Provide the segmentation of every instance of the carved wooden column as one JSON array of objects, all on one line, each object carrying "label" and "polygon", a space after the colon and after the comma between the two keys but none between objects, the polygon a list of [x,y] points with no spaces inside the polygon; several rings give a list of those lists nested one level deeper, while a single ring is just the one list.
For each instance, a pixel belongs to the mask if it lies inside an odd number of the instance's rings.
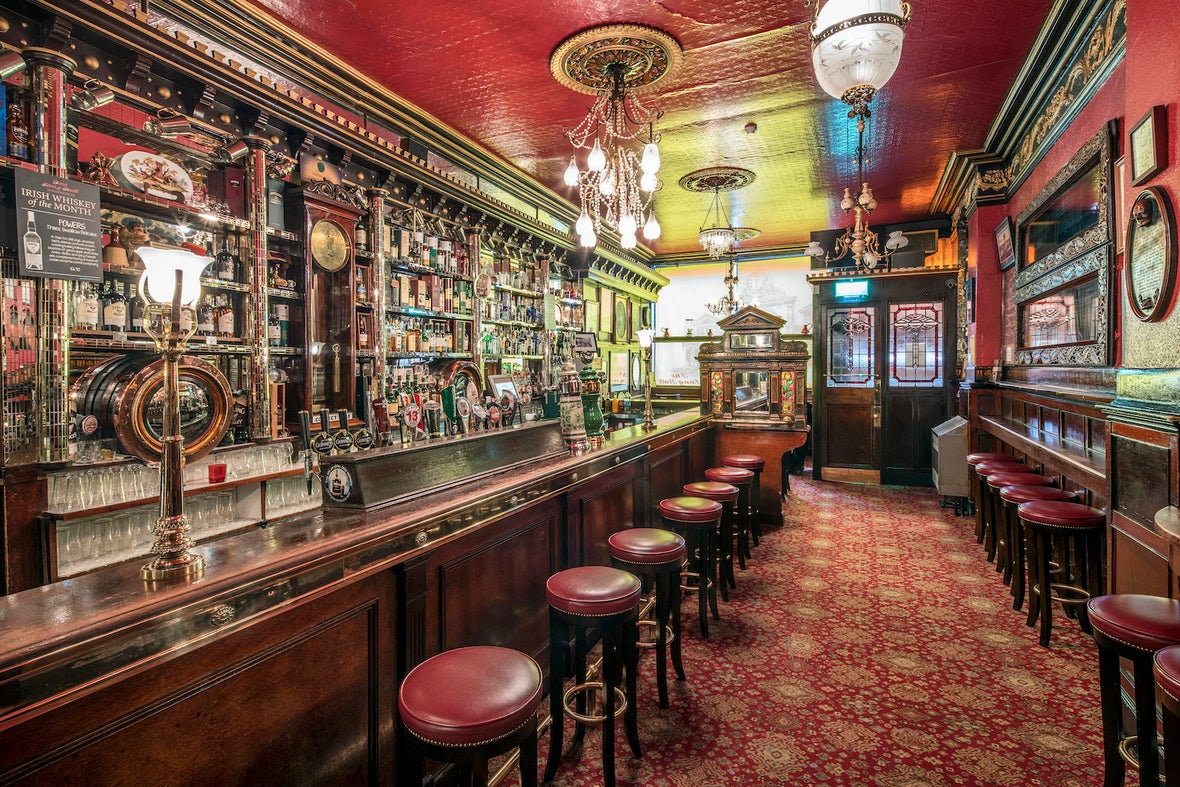
[{"label": "carved wooden column", "polygon": [[[368,294],[374,312],[374,346],[375,350],[372,373],[373,387],[371,399],[381,398],[384,390],[386,373],[386,354],[389,344],[386,315],[387,281],[388,269],[386,263],[386,235],[384,226],[385,200],[389,192],[382,188],[369,188],[364,191],[368,202],[369,222],[368,241],[373,260],[370,273],[371,279]],[[368,422],[370,414],[366,412],[358,414]]]},{"label": "carved wooden column", "polygon": [[247,216],[250,223],[249,248],[250,259],[245,263],[250,291],[244,317],[243,336],[251,347],[252,359],[250,375],[250,436],[256,442],[269,442],[272,432],[271,425],[270,352],[267,331],[269,311],[267,257],[267,166],[266,155],[272,146],[268,140],[254,136],[247,136],[242,140],[250,149],[245,161],[248,193]]}]

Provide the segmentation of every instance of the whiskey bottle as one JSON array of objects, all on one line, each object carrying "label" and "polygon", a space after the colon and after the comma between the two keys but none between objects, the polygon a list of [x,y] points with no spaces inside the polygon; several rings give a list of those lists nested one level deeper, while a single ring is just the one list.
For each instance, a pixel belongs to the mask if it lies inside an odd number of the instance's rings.
[{"label": "whiskey bottle", "polygon": [[221,249],[216,256],[215,261],[215,265],[216,275],[218,279],[228,281],[236,281],[236,258],[230,251],[228,244],[228,236],[223,236]]},{"label": "whiskey bottle", "polygon": [[223,337],[234,337],[236,334],[236,316],[227,296],[223,295],[219,297],[219,304],[216,308],[215,313],[217,335]]},{"label": "whiskey bottle", "polygon": [[42,240],[36,229],[34,211],[27,211],[27,228],[23,238],[23,242],[25,254],[25,265],[27,270],[43,270]]},{"label": "whiskey bottle", "polygon": [[212,296],[206,295],[201,300],[197,309],[197,333],[203,336],[213,336],[217,333],[214,309],[211,299]]},{"label": "whiskey bottle", "polygon": [[271,347],[282,347],[282,334],[280,322],[276,312],[272,311],[268,320],[267,332],[268,338],[268,342]]},{"label": "whiskey bottle", "polygon": [[103,295],[103,309],[102,326],[104,330],[115,331],[122,331],[126,329],[127,313],[127,301],[122,292],[122,282],[108,281],[106,290]]},{"label": "whiskey bottle", "polygon": [[144,307],[144,303],[143,299],[139,297],[137,284],[132,281],[127,301],[127,330],[130,332],[139,332],[143,330]]},{"label": "whiskey bottle", "polygon": [[6,122],[7,146],[7,155],[12,158],[24,160],[29,160],[30,142],[30,133],[24,99],[14,97],[9,104]]},{"label": "whiskey bottle", "polygon": [[99,300],[94,285],[89,282],[83,282],[75,289],[74,298],[74,328],[84,330],[97,330],[99,325],[99,317],[100,309]]}]

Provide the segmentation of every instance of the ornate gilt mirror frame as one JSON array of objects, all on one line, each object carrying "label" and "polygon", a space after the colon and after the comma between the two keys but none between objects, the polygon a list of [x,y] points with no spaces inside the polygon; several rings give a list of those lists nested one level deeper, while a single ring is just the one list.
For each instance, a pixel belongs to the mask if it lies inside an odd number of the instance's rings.
[{"label": "ornate gilt mirror frame", "polygon": [[[1106,366],[1110,363],[1111,276],[1110,272],[1113,249],[1111,229],[1111,144],[1109,132],[1105,128],[1078,151],[1061,171],[1056,174],[1017,219],[1021,266],[1016,278],[1017,333],[1023,337],[1024,307],[1040,298],[1092,280],[1096,280],[1097,298],[1096,334],[1094,341],[1018,348],[1015,359],[1016,365],[1053,365]],[[1030,263],[1025,260],[1029,224],[1048,204],[1076,182],[1079,176],[1093,167],[1098,169],[1098,222],[1045,256]]]}]

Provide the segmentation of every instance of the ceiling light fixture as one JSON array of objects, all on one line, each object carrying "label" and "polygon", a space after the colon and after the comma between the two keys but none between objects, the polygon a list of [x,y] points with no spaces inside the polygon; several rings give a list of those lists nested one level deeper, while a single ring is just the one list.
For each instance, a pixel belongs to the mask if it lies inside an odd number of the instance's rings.
[{"label": "ceiling light fixture", "polygon": [[735,296],[735,291],[739,283],[738,262],[736,255],[731,255],[728,270],[723,282],[726,287],[726,295],[714,302],[705,304],[707,309],[717,316],[735,314],[742,306]]},{"label": "ceiling light fixture", "polygon": [[[660,184],[656,174],[660,168],[659,137],[654,126],[663,113],[640,102],[637,95],[646,92],[680,64],[684,54],[677,40],[663,31],[641,25],[619,24],[602,26],[578,33],[559,44],[550,57],[550,68],[557,81],[575,90],[596,96],[585,118],[576,126],[563,131],[574,149],[563,177],[567,187],[578,187],[580,211],[575,227],[582,247],[594,247],[604,224],[618,230],[622,249],[635,248],[640,228],[646,240],[657,240],[662,232],[651,201]],[[585,158],[580,167],[577,157],[584,152]]]},{"label": "ceiling light fixture", "polygon": [[[718,259],[732,252],[740,240],[738,229],[733,227],[720,193],[745,187],[755,180],[755,173],[749,170],[735,167],[709,167],[692,172],[684,176],[678,183],[686,190],[700,192],[713,191],[712,200],[698,234],[698,242],[711,259]],[[758,231],[741,227],[747,239],[756,235]]]},{"label": "ceiling light fixture", "polygon": [[893,75],[899,63],[907,23],[911,20],[912,6],[903,0],[829,0],[820,7],[821,0],[804,0],[804,4],[812,8],[811,40],[814,70],[820,85],[828,94],[845,102],[852,108],[849,116],[867,114],[868,103]]}]

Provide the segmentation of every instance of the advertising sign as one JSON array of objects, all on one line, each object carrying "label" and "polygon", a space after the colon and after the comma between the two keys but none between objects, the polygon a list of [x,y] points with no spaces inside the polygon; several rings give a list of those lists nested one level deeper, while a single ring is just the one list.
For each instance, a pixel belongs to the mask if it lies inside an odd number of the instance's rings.
[{"label": "advertising sign", "polygon": [[102,281],[101,225],[99,210],[99,188],[95,185],[42,174],[17,168],[15,174],[19,261],[21,276],[79,280]]}]

